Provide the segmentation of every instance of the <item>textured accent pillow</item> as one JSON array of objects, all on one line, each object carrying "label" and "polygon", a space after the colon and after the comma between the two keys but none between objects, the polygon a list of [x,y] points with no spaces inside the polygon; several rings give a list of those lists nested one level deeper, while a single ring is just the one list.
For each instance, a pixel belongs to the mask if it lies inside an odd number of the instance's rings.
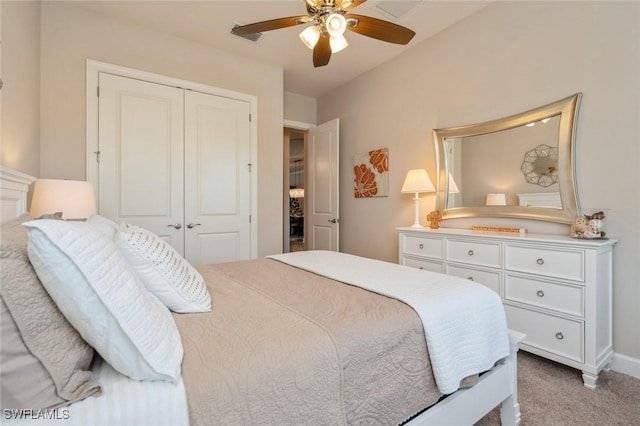
[{"label": "textured accent pillow", "polygon": [[53,408],[83,399],[89,396],[100,394],[101,389],[89,370],[94,351],[64,317],[41,284],[27,256],[27,230],[20,224],[32,219],[27,215],[1,226],[2,242],[0,246],[1,275],[0,300],[1,320],[0,375],[3,408]]},{"label": "textured accent pillow", "polygon": [[188,262],[170,245],[164,240],[148,230],[139,227],[126,224],[122,224],[115,240],[123,255],[129,262],[149,291],[153,294],[171,310],[180,313],[194,313],[211,311],[211,297],[204,280],[200,273]]},{"label": "textured accent pillow", "polygon": [[67,319],[107,362],[118,371],[136,380],[166,380],[177,381],[180,375],[183,350],[179,333],[170,312],[141,283],[114,243],[86,222],[70,222],[50,220],[38,220],[24,223],[29,230],[28,255],[42,283]]},{"label": "textured accent pillow", "polygon": [[86,222],[92,226],[112,241],[115,237],[119,229],[119,225],[107,218],[96,214],[89,217]]}]

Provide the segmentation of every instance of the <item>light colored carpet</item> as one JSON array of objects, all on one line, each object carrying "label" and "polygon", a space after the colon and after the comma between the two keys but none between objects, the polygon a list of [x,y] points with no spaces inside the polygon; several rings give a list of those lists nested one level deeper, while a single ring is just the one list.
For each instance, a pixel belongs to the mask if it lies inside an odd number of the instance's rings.
[{"label": "light colored carpet", "polygon": [[[584,388],[580,371],[528,353],[521,350],[518,355],[518,391],[522,417],[521,426],[607,426],[611,425],[630,426],[640,426],[640,379],[612,371],[600,373],[596,390]],[[491,426],[500,424],[499,410],[495,409],[475,425],[478,426]]]}]

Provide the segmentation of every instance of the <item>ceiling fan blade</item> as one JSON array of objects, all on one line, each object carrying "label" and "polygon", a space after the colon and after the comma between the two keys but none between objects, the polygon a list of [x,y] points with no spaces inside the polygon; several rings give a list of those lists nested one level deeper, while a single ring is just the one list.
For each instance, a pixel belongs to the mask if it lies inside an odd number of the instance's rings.
[{"label": "ceiling fan blade", "polygon": [[314,48],[313,53],[313,61],[314,67],[321,67],[327,65],[329,62],[331,55],[330,39],[329,35],[325,33],[320,38]]},{"label": "ceiling fan blade", "polygon": [[409,43],[414,36],[415,32],[405,27],[386,21],[366,16],[351,14],[344,16],[347,20],[347,29],[354,32],[380,40],[392,43],[405,45]]},{"label": "ceiling fan blade", "polygon": [[341,9],[345,11],[349,11],[357,7],[367,1],[368,0],[341,0],[340,5],[339,5]]},{"label": "ceiling fan blade", "polygon": [[263,21],[236,27],[231,30],[232,33],[236,35],[244,35],[274,30],[298,25],[309,21],[309,17],[305,15],[303,16],[296,16]]}]

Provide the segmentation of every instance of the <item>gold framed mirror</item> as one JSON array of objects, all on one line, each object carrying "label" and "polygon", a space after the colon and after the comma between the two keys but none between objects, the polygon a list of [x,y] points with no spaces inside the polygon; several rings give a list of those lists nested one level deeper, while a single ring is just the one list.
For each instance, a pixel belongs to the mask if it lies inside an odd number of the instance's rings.
[{"label": "gold framed mirror", "polygon": [[515,115],[482,123],[433,130],[436,149],[437,179],[436,184],[437,192],[436,209],[442,212],[443,219],[474,217],[493,217],[520,218],[565,223],[571,223],[581,212],[575,177],[575,132],[581,92],[553,103]]}]

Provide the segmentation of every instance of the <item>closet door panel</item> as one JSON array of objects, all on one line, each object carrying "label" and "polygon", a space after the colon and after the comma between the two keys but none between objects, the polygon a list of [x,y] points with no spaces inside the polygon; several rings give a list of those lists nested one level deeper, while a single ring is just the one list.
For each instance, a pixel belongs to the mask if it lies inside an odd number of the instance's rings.
[{"label": "closet door panel", "polygon": [[194,265],[216,263],[250,258],[250,231],[251,167],[249,107],[247,102],[191,91],[186,91],[185,99],[185,257]]},{"label": "closet door panel", "polygon": [[183,91],[177,88],[104,73],[99,74],[99,124],[98,213],[115,221],[131,223],[148,229],[170,242],[180,253],[184,252],[183,207],[184,122],[183,117]]},{"label": "closet door panel", "polygon": [[170,134],[171,126],[157,126],[156,123],[166,123],[170,121],[171,107],[170,99],[145,99],[132,94],[122,94],[120,98],[120,131],[116,141],[116,161],[119,165],[119,183],[118,187],[120,202],[118,213],[121,218],[147,217],[161,215],[170,217],[171,179],[171,168],[166,166],[170,164],[172,139]]}]

